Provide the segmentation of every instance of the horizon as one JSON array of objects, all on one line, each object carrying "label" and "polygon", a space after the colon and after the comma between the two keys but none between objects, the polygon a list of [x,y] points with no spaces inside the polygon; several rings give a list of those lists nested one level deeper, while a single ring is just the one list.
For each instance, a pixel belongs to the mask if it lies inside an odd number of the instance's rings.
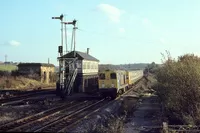
[{"label": "horizon", "polygon": [[[128,64],[102,64],[102,63],[99,63],[99,65],[134,65],[134,64],[151,64],[152,62],[149,63],[139,62],[139,63],[128,63]],[[13,62],[13,61],[7,61],[8,63],[12,63],[15,64],[15,63],[43,63],[43,62]],[[1,63],[5,63],[5,61],[0,61]],[[55,66],[59,66],[59,65],[56,65],[54,64]],[[49,63],[49,64],[53,64],[53,63]],[[159,64],[155,62],[156,64]],[[47,63],[48,64],[48,63]]]},{"label": "horizon", "polygon": [[[173,58],[176,58],[187,53],[194,54],[198,56],[200,55],[200,50],[198,48],[200,40],[198,36],[200,32],[200,21],[199,17],[200,11],[200,1],[196,0],[190,1],[175,0],[161,1],[156,0],[148,1],[125,0],[127,2],[109,0],[107,1],[79,1],[49,0],[48,2],[36,0],[32,1],[27,1],[23,0],[19,1],[15,0],[11,1],[3,0],[0,3],[1,10],[0,12],[2,21],[0,23],[2,31],[0,42],[0,60],[4,61],[7,54],[7,61],[11,60],[14,62],[39,62],[43,63],[48,62],[48,58],[50,59],[50,63],[58,65],[57,59],[58,55],[57,49],[60,44],[60,21],[51,19],[52,17],[64,14],[64,21],[71,21],[75,19],[77,20],[76,41],[76,51],[86,52],[88,47],[90,50],[90,55],[100,60],[100,64],[128,64],[132,62],[146,62],[150,63],[153,62],[161,64],[162,57],[161,53],[165,53],[165,50],[168,50]],[[68,26],[68,47],[69,49],[71,38],[72,26]]]}]

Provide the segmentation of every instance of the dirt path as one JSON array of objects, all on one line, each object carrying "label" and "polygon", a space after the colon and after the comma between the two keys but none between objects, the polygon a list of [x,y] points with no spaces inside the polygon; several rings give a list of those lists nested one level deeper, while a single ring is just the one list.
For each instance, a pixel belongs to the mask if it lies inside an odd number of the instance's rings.
[{"label": "dirt path", "polygon": [[[160,105],[158,97],[156,95],[152,94],[153,95],[145,96],[142,98],[141,99],[138,105],[138,106],[132,116],[128,118],[128,122],[124,125],[124,129],[125,133],[139,133],[150,132],[150,129],[142,126],[161,126],[162,123],[161,118],[161,105]],[[156,132],[158,132],[157,130]]]}]

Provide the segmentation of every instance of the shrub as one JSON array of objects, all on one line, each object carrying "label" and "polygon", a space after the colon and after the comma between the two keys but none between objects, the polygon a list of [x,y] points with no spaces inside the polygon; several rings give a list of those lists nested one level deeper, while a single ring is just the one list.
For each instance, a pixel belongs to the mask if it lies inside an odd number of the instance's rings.
[{"label": "shrub", "polygon": [[200,120],[200,94],[199,90],[200,84],[200,58],[192,54],[188,54],[178,57],[178,60],[172,59],[170,55],[168,53],[168,57],[164,62],[163,66],[157,70],[156,75],[158,83],[157,86],[157,92],[161,99],[164,104],[166,111],[169,115],[171,117],[175,117],[182,121],[185,124],[199,124]]},{"label": "shrub", "polygon": [[15,77],[20,76],[20,74],[18,70],[12,70],[11,72],[11,76]]},{"label": "shrub", "polygon": [[40,75],[36,73],[32,73],[34,74],[30,74],[26,76],[24,76],[30,79],[34,79],[35,80],[40,81],[41,79]]},{"label": "shrub", "polygon": [[91,126],[88,130],[87,132],[94,133],[123,133],[124,131],[124,118],[119,117],[119,118],[110,119],[101,123],[99,123],[96,125],[91,125]]},{"label": "shrub", "polygon": [[7,76],[11,75],[10,74],[10,72],[8,71],[4,71],[0,70],[0,77]]}]

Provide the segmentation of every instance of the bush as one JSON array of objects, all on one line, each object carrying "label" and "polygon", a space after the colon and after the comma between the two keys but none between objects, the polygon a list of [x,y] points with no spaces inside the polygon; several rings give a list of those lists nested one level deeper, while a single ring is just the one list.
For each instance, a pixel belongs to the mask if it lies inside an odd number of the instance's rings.
[{"label": "bush", "polygon": [[4,71],[0,70],[0,77],[9,76],[10,74],[10,72],[6,71]]},{"label": "bush", "polygon": [[171,117],[175,117],[182,121],[182,123],[187,124],[199,124],[200,122],[200,94],[199,90],[200,84],[200,58],[192,54],[188,54],[178,57],[178,60],[172,59],[168,53],[168,57],[165,61],[162,67],[157,70],[156,75],[158,83],[157,86],[157,92],[161,99],[164,104],[166,111],[169,115]]},{"label": "bush", "polygon": [[118,117],[120,118],[116,118],[110,119],[104,122],[100,123],[99,123],[96,125],[91,125],[91,127],[87,129],[89,130],[86,132],[95,133],[123,133],[124,131],[124,118],[122,117]]},{"label": "bush", "polygon": [[156,72],[159,67],[159,65],[154,62],[150,63],[152,64],[147,65],[147,66],[144,70],[145,75],[147,73],[152,73],[152,74],[156,73]]},{"label": "bush", "polygon": [[20,76],[20,74],[18,70],[12,70],[11,72],[11,76],[15,77]]}]

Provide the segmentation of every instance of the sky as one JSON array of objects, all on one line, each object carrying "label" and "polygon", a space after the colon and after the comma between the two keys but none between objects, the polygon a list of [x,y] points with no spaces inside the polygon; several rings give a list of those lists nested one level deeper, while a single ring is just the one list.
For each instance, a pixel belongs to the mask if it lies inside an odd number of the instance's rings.
[{"label": "sky", "polygon": [[[173,58],[176,58],[181,55],[188,53],[193,53],[199,56],[200,54],[200,0],[116,0],[0,0],[0,14],[1,18],[0,25],[0,61],[5,61],[5,55],[7,55],[7,61],[20,62],[36,62],[47,63],[49,58],[51,63],[57,65],[58,47],[61,43],[60,20],[53,20],[52,17],[64,14],[64,21],[67,22],[73,21],[73,19],[77,19],[76,42],[76,50],[79,51],[86,52],[87,48],[90,48],[89,54],[100,60],[100,64],[118,64],[141,63],[149,63],[153,62],[160,63],[162,58],[161,53],[165,53],[165,50],[168,50]],[[72,25],[67,25],[68,40],[68,49],[71,45]]]}]

